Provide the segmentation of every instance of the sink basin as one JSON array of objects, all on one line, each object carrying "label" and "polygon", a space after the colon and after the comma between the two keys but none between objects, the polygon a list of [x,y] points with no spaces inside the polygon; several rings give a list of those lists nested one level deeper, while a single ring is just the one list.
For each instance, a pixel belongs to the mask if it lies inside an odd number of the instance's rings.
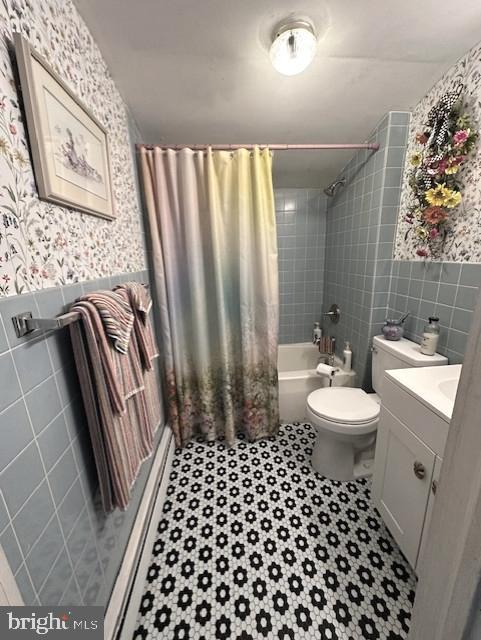
[{"label": "sink basin", "polygon": [[459,382],[459,378],[451,378],[453,379],[445,380],[439,382],[438,386],[441,393],[446,396],[447,399],[454,403],[456,396],[458,386]]},{"label": "sink basin", "polygon": [[409,368],[387,371],[386,375],[431,409],[447,422],[451,421],[462,365],[445,365],[430,367]]}]

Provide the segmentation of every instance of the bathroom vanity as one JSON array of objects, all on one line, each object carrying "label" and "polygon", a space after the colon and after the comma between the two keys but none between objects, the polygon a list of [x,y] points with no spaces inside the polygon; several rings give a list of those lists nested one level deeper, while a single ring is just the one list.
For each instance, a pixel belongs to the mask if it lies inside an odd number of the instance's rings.
[{"label": "bathroom vanity", "polygon": [[383,385],[383,394],[376,448],[372,492],[373,501],[390,531],[413,568],[417,569],[426,541],[430,521],[461,369],[461,365],[442,366],[386,371]]}]

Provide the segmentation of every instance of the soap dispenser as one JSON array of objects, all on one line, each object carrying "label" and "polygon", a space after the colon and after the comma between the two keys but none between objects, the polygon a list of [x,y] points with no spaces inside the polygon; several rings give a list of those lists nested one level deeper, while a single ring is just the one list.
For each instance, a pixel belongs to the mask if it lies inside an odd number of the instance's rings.
[{"label": "soap dispenser", "polygon": [[438,342],[440,333],[439,318],[432,315],[429,319],[429,324],[425,325],[423,331],[423,335],[421,343],[420,352],[426,355],[433,356],[436,352]]}]

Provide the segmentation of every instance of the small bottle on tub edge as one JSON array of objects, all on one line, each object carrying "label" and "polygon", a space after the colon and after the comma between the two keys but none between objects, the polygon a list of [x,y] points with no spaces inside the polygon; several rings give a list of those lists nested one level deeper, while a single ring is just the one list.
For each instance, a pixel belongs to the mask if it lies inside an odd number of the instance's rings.
[{"label": "small bottle on tub edge", "polygon": [[429,323],[424,326],[422,339],[420,349],[421,353],[432,356],[436,353],[439,337],[440,331],[439,322],[439,318],[433,316],[429,318]]},{"label": "small bottle on tub edge", "polygon": [[343,352],[343,367],[342,367],[345,372],[350,372],[352,367],[352,351],[350,345],[351,344],[347,341],[346,340],[345,345]]}]

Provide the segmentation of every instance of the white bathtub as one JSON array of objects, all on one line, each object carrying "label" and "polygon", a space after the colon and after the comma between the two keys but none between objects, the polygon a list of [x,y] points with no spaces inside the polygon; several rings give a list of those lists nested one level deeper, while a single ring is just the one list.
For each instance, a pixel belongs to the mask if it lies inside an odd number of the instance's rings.
[{"label": "white bathtub", "polygon": [[[310,343],[295,343],[291,344],[279,345],[278,358],[279,392],[279,399],[280,417],[282,422],[300,421],[305,420],[306,412],[306,399],[309,393],[318,388],[328,385],[328,379],[316,374],[316,367],[319,361],[319,353],[317,347]],[[354,386],[355,380],[355,372],[341,372],[335,376],[333,386]],[[336,359],[335,366],[341,366],[340,361]]]}]

